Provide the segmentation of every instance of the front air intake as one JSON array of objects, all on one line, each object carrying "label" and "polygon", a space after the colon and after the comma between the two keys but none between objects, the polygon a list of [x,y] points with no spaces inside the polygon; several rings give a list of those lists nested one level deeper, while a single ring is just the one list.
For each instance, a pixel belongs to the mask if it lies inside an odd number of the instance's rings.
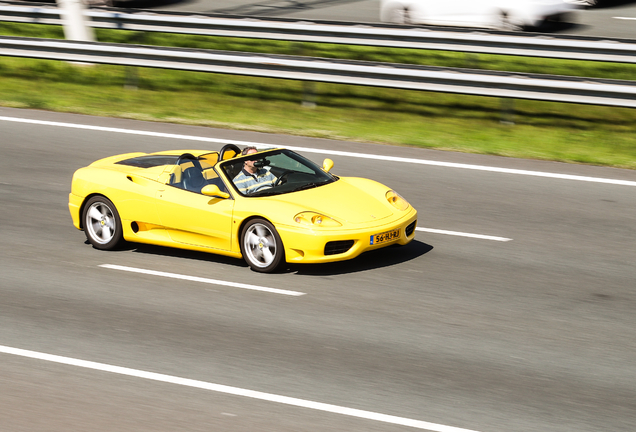
[{"label": "front air intake", "polygon": [[405,232],[406,236],[408,237],[412,235],[415,229],[417,221],[414,221],[406,227]]},{"label": "front air intake", "polygon": [[325,246],[324,255],[334,255],[344,253],[348,251],[354,244],[354,240],[347,240],[343,241],[336,241],[328,242]]}]

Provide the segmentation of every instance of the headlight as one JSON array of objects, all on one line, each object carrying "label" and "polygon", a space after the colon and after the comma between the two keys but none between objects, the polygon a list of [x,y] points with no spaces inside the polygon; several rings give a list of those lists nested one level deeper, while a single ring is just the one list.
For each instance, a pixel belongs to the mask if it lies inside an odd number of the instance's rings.
[{"label": "headlight", "polygon": [[294,222],[305,225],[309,225],[327,227],[338,227],[342,225],[339,222],[327,216],[313,212],[304,212],[297,214],[294,218]]},{"label": "headlight", "polygon": [[393,190],[389,190],[386,194],[386,198],[393,206],[399,210],[403,211],[409,209],[409,203],[401,196]]}]

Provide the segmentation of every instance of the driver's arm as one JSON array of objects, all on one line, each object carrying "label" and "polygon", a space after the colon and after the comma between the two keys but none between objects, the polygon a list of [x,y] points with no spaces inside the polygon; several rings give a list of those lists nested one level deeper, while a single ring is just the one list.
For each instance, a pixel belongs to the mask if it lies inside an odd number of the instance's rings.
[{"label": "driver's arm", "polygon": [[[263,169],[267,172],[262,175],[262,181],[270,183],[273,187],[278,179],[273,173],[272,173],[270,168],[268,167],[267,167]],[[260,174],[259,177],[261,177]]]}]

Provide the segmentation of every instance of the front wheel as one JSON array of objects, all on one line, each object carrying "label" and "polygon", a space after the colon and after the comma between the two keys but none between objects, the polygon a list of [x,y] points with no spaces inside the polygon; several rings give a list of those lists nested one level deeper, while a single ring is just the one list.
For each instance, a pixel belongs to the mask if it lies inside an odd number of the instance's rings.
[{"label": "front wheel", "polygon": [[114,204],[109,200],[102,196],[94,196],[88,200],[84,208],[83,214],[84,230],[88,241],[96,248],[102,250],[113,250],[123,241],[123,232],[120,218],[117,210]]},{"label": "front wheel", "polygon": [[252,270],[259,272],[267,273],[274,272],[285,261],[285,257],[282,240],[274,226],[269,222],[263,219],[258,218],[250,221],[244,226],[241,236],[241,250],[245,260]]}]

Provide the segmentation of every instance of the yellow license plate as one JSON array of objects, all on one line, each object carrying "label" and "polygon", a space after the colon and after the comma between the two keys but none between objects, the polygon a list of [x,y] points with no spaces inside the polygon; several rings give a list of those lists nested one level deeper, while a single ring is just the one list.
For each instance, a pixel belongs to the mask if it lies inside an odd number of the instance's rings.
[{"label": "yellow license plate", "polygon": [[383,243],[391,241],[400,238],[400,229],[396,229],[394,230],[370,236],[370,245],[374,245]]}]

